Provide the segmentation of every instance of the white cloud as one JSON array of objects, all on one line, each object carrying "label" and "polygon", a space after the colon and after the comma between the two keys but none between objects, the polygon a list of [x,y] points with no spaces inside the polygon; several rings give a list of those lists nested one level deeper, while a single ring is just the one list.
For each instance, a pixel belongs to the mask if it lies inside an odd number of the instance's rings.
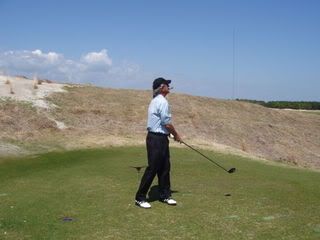
[{"label": "white cloud", "polygon": [[103,49],[99,52],[91,52],[83,56],[82,59],[85,62],[89,64],[105,64],[109,66],[113,65],[112,64],[112,59],[108,56],[107,51],[106,49]]},{"label": "white cloud", "polygon": [[64,82],[87,83],[97,84],[97,85],[114,87],[123,86],[130,87],[135,84],[131,82],[138,78],[139,80],[140,66],[136,64],[124,61],[117,65],[114,65],[112,59],[109,55],[107,49],[103,49],[100,51],[83,54],[78,60],[68,59],[62,53],[50,52],[46,53],[39,49],[30,51],[29,50],[0,52],[0,71],[4,71],[11,75],[23,75],[31,77],[36,74],[38,77]]},{"label": "white cloud", "polygon": [[31,53],[35,55],[39,55],[38,56],[42,55],[42,51],[38,49],[31,52]]},{"label": "white cloud", "polygon": [[[63,56],[59,54],[54,52],[44,53],[40,50],[38,49],[31,52],[34,56],[33,57],[46,62],[51,63],[57,63]],[[28,51],[24,51],[26,57],[30,58],[29,53]]]}]

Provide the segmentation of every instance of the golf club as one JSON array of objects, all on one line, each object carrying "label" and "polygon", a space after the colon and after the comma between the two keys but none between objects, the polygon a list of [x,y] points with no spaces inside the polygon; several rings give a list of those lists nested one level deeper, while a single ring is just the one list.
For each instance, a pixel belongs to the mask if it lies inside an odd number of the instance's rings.
[{"label": "golf club", "polygon": [[196,149],[189,145],[183,141],[180,142],[182,143],[199,154],[208,160],[213,163],[217,166],[224,170],[225,171],[229,173],[234,173],[236,170],[236,168],[231,168],[228,170],[223,167],[208,157],[206,156],[202,153]]}]

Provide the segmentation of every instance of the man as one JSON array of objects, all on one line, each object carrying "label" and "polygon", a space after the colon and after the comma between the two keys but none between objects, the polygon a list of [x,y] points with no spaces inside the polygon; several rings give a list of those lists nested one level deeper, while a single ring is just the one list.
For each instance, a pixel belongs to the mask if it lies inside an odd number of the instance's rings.
[{"label": "man", "polygon": [[146,201],[146,195],[156,174],[158,177],[158,181],[160,197],[160,201],[161,201],[169,205],[175,205],[177,204],[175,200],[171,198],[170,179],[170,165],[169,142],[168,137],[170,133],[174,136],[174,140],[180,142],[182,141],[171,122],[171,114],[168,102],[165,97],[170,91],[169,84],[172,82],[163,78],[158,78],[153,81],[153,98],[148,109],[148,116],[147,127],[148,133],[146,139],[148,162],[148,166],[145,171],[135,198],[135,204],[142,208],[151,208],[151,204]]}]

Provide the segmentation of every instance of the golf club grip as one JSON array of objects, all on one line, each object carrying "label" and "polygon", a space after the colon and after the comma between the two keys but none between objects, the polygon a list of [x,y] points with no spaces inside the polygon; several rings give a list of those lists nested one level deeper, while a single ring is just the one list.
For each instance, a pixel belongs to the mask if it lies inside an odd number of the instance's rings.
[{"label": "golf club grip", "polygon": [[215,162],[211,159],[196,149],[189,145],[183,141],[180,142],[184,144],[185,144],[185,145],[199,154],[208,160],[213,163],[217,166],[224,170],[224,171],[228,172],[229,171],[217,163]]}]

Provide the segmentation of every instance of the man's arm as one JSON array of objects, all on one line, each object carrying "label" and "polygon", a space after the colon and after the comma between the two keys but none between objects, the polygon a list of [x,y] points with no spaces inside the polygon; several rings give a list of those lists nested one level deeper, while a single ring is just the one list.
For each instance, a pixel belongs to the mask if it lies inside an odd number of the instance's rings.
[{"label": "man's arm", "polygon": [[182,142],[182,140],[179,135],[176,131],[174,127],[171,123],[164,125],[169,132],[170,133],[174,136],[174,140],[180,143]]}]

